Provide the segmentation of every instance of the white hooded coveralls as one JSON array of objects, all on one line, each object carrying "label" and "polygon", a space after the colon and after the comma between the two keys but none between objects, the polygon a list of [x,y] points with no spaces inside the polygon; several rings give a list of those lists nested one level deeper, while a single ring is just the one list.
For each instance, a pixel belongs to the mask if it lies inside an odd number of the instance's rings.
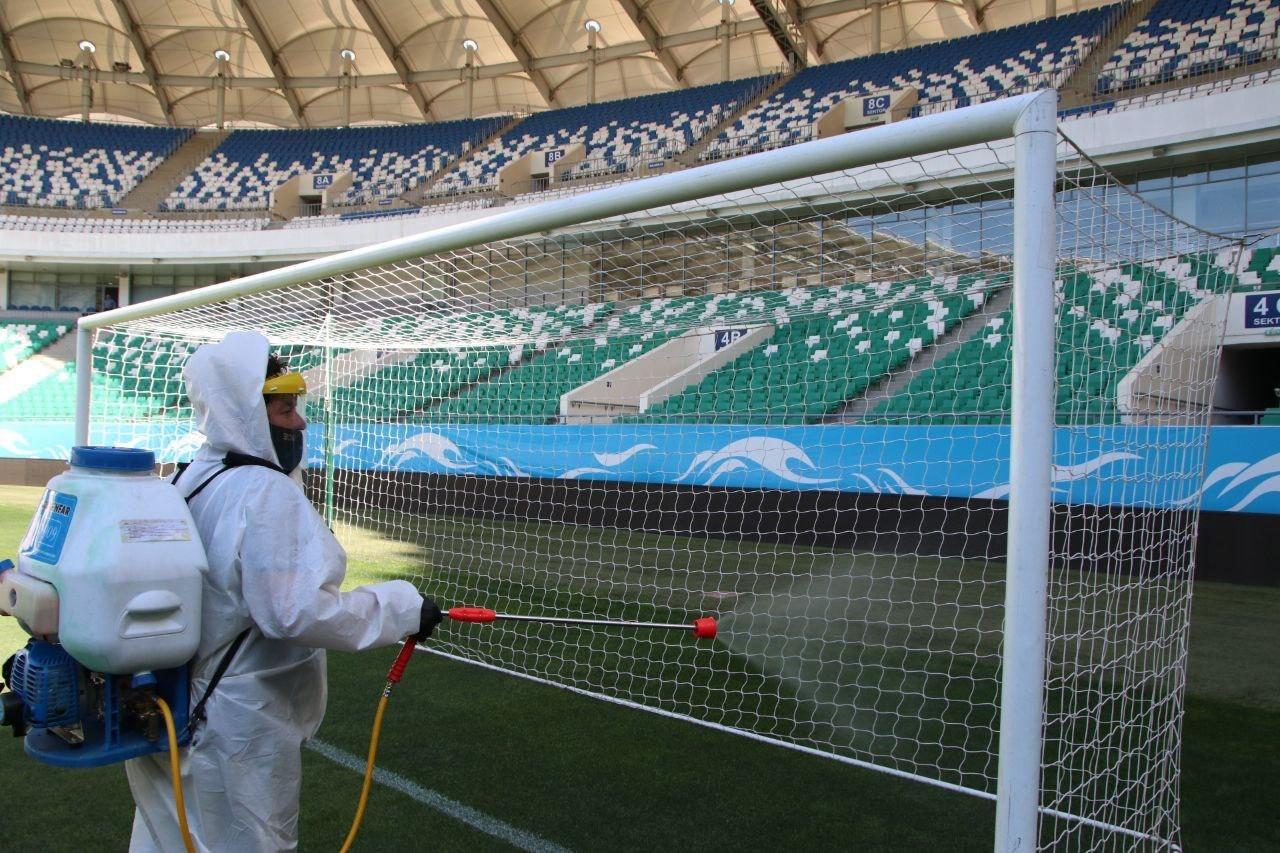
[{"label": "white hooded coveralls", "polygon": [[[326,708],[325,649],[353,651],[389,645],[419,629],[422,598],[410,582],[392,581],[340,592],[347,555],[294,479],[266,467],[244,466],[225,471],[191,501],[190,508],[207,554],[209,570],[203,586],[202,630],[189,695],[194,706],[228,646],[246,627],[251,630],[206,704],[207,722],[198,728],[183,756],[182,771],[190,831],[201,851],[275,851],[296,849],[302,743],[316,732]],[[229,450],[276,462],[261,390],[270,347],[262,334],[234,331],[220,343],[203,346],[190,357],[184,372],[198,427],[207,440],[177,485],[186,496],[218,469]],[[130,850],[182,851],[166,752],[128,761],[126,769],[136,809]]]}]

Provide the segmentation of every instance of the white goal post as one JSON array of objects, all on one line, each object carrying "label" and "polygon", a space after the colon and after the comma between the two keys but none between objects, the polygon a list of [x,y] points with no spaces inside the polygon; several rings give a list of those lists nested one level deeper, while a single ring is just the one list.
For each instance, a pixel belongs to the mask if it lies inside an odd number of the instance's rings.
[{"label": "white goal post", "polygon": [[[1106,802],[1089,815],[1065,804],[1094,794],[1087,784],[1064,783],[1053,798],[1043,794],[1046,767],[1046,659],[1052,634],[1050,599],[1055,472],[1056,383],[1055,340],[1062,283],[1055,190],[1060,175],[1056,92],[1041,91],[569,196],[530,204],[426,232],[82,318],[77,330],[75,442],[90,443],[92,421],[103,404],[95,400],[95,371],[124,375],[119,365],[95,350],[95,337],[125,332],[205,340],[226,328],[222,313],[200,326],[203,311],[215,305],[229,314],[237,304],[256,305],[255,296],[298,289],[304,298],[319,298],[319,284],[411,262],[430,268],[430,258],[457,258],[473,249],[603,222],[618,231],[668,219],[688,222],[728,215],[716,203],[769,206],[779,210],[795,196],[787,182],[809,181],[805,205],[822,206],[820,176],[842,173],[904,161],[926,169],[929,156],[978,146],[989,160],[993,151],[1012,152],[1012,348],[1006,489],[993,497],[1008,500],[1008,534],[1003,578],[982,580],[982,588],[1003,586],[1002,633],[998,655],[998,762],[994,790],[958,775],[925,772],[905,759],[882,762],[859,752],[827,749],[798,737],[758,731],[707,714],[675,713],[683,718],[996,800],[995,850],[1026,851],[1044,842],[1043,815],[1117,835],[1128,845],[1170,842],[1148,827],[1168,825],[1168,818],[1109,819]],[[999,180],[981,178],[983,195],[951,190],[953,199],[986,198],[1001,192]],[[526,342],[495,338],[495,344],[513,347],[511,366],[534,348],[532,332]],[[334,434],[327,433],[325,489],[334,490]],[[1115,234],[1144,217],[1153,222],[1157,213],[1116,213]],[[663,703],[613,694],[605,697],[664,713]],[[368,287],[393,293],[392,276],[368,273]],[[358,345],[338,338],[334,349],[325,351],[324,371],[338,364],[337,350]],[[1198,474],[1195,439],[1188,439],[1187,470]],[[991,250],[968,253],[974,264],[995,264]],[[513,665],[477,655],[475,662],[511,671]],[[581,683],[540,674],[549,682],[582,690]],[[1185,422],[1194,425],[1202,408],[1190,404]],[[842,227],[854,217],[847,209],[832,220]],[[588,267],[599,277],[603,247]],[[882,240],[880,226],[867,226],[870,241]],[[165,327],[163,318],[179,314],[189,319]],[[1117,266],[1106,275],[1142,276]],[[1172,249],[1158,257],[1176,259],[1180,250]],[[418,349],[438,346],[424,337]],[[516,673],[537,678],[539,671],[525,670]],[[253,328],[254,308],[243,322]],[[731,237],[722,237],[726,258]],[[373,352],[377,341],[360,344]],[[473,265],[485,263],[477,251]]]}]

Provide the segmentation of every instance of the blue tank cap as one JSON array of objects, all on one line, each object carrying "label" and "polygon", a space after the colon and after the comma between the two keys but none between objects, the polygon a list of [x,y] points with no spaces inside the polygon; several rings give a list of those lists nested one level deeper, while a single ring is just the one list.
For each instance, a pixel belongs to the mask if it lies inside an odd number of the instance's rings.
[{"label": "blue tank cap", "polygon": [[106,471],[137,472],[152,471],[155,465],[154,452],[147,450],[123,447],[77,446],[72,449],[70,460],[71,466]]}]

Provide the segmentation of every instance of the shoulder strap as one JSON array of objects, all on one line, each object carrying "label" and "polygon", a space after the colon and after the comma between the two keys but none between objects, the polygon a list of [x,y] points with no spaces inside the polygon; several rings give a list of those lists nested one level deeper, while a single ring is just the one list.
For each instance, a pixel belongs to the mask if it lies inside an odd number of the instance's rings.
[{"label": "shoulder strap", "polygon": [[266,459],[236,452],[234,451],[229,451],[224,458],[223,464],[228,467],[235,467],[252,466],[263,467],[288,475],[279,465]]},{"label": "shoulder strap", "polygon": [[190,713],[186,729],[186,733],[188,740],[196,727],[206,719],[205,707],[211,695],[229,667],[234,657],[247,638],[251,629],[247,628],[236,636],[223,655],[201,697],[192,709]]},{"label": "shoulder strap", "polygon": [[[251,629],[247,628],[236,636],[223,655],[201,697],[191,710],[185,731],[188,741],[197,726],[206,719],[205,707],[211,695],[229,667],[236,654],[247,638]],[[221,466],[194,489],[185,499],[189,503],[215,479],[227,471],[239,467],[253,466],[269,468],[283,474],[285,473],[280,466],[265,459],[231,451],[224,458]],[[182,465],[172,482],[176,483],[186,469],[186,465]]]},{"label": "shoulder strap", "polygon": [[[225,472],[234,468],[252,466],[267,468],[288,475],[280,466],[268,460],[233,451],[229,451],[222,461],[222,466],[214,472],[202,482],[185,498],[188,504],[207,487],[212,481]],[[172,482],[176,483],[186,469],[184,464]]]}]

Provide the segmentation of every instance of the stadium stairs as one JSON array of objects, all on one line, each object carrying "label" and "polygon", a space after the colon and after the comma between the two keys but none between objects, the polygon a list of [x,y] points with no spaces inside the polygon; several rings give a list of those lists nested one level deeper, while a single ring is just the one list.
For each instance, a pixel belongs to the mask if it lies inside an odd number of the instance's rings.
[{"label": "stadium stairs", "polygon": [[142,181],[121,199],[118,206],[132,210],[155,211],[159,205],[178,185],[184,177],[192,172],[227,136],[231,131],[199,131],[191,135],[186,142],[167,157]]},{"label": "stadium stairs", "polygon": [[19,396],[46,379],[62,370],[75,360],[75,334],[65,333],[54,342],[22,360],[15,366],[3,372],[3,381],[0,385],[0,406]]},{"label": "stadium stairs", "polygon": [[1231,269],[1239,268],[1237,289],[1243,291],[1257,289],[1269,289],[1280,288],[1280,248],[1262,248],[1246,250],[1244,256],[1237,262],[1219,265]]},{"label": "stadium stairs", "polygon": [[1138,0],[1127,5],[1122,13],[1112,20],[1107,29],[1085,59],[1059,86],[1059,109],[1064,110],[1086,105],[1097,100],[1094,95],[1098,76],[1116,50],[1153,9],[1158,0]]},{"label": "stadium stairs", "polygon": [[[1061,422],[1118,423],[1124,416],[1118,407],[1120,385],[1148,354],[1156,351],[1192,308],[1230,284],[1230,278],[1207,257],[1184,256],[1153,263],[1122,263],[1092,270],[1059,268],[1057,334],[1057,414]],[[867,418],[888,423],[1000,423],[1007,420],[1009,409],[1008,389],[1011,364],[1009,326],[1012,314],[1007,310],[985,322],[985,326],[926,370],[912,371],[911,381],[893,397],[885,396]]]},{"label": "stadium stairs", "polygon": [[[1117,100],[1131,104],[1152,98],[1163,99],[1165,92],[1180,92],[1180,98],[1261,83],[1276,77],[1280,62],[1275,53],[1277,0],[1159,0],[1131,27],[1128,35],[1116,45],[1110,54],[1098,49],[1092,57],[1102,61],[1088,78],[1079,80],[1072,95],[1079,106],[1087,109],[1096,105],[1112,106]],[[1123,79],[1131,71],[1138,71],[1143,77]]]},{"label": "stadium stairs", "polygon": [[416,186],[408,190],[399,197],[401,201],[414,205],[428,204],[433,200],[428,196],[436,181],[469,161],[523,121],[527,116],[514,116],[509,122],[495,129],[493,133],[478,141],[461,154],[445,163],[438,169],[428,175]]},{"label": "stadium stairs", "polygon": [[442,405],[450,405],[453,399],[469,395],[472,396],[483,393],[481,387],[493,382],[502,382],[507,374],[523,369],[533,359],[544,354],[546,350],[533,350],[514,363],[503,359],[491,359],[484,365],[473,370],[468,379],[459,382],[451,387],[446,387],[441,399],[420,400],[402,411],[402,416],[412,420],[432,420],[431,410]]},{"label": "stadium stairs", "polygon": [[710,128],[696,141],[673,158],[677,163],[687,166],[699,166],[699,157],[718,137],[741,117],[758,106],[775,93],[794,76],[794,72],[780,74],[754,97],[742,104],[736,109],[724,116],[720,122]]},{"label": "stadium stairs", "polygon": [[302,370],[310,395],[315,399],[322,399],[328,391],[328,376],[341,376],[345,384],[353,384],[383,369],[412,359],[412,355],[399,352],[392,352],[380,357],[375,353],[364,350],[338,353],[327,364],[323,359],[316,365]]},{"label": "stadium stairs", "polygon": [[990,319],[1000,315],[1011,307],[1013,288],[1010,286],[988,292],[983,307],[966,316],[953,328],[947,331],[942,338],[924,349],[911,361],[882,380],[868,388],[864,395],[849,402],[843,409],[827,418],[826,422],[861,422],[882,402],[903,393],[914,377],[948,356],[985,327]]}]

